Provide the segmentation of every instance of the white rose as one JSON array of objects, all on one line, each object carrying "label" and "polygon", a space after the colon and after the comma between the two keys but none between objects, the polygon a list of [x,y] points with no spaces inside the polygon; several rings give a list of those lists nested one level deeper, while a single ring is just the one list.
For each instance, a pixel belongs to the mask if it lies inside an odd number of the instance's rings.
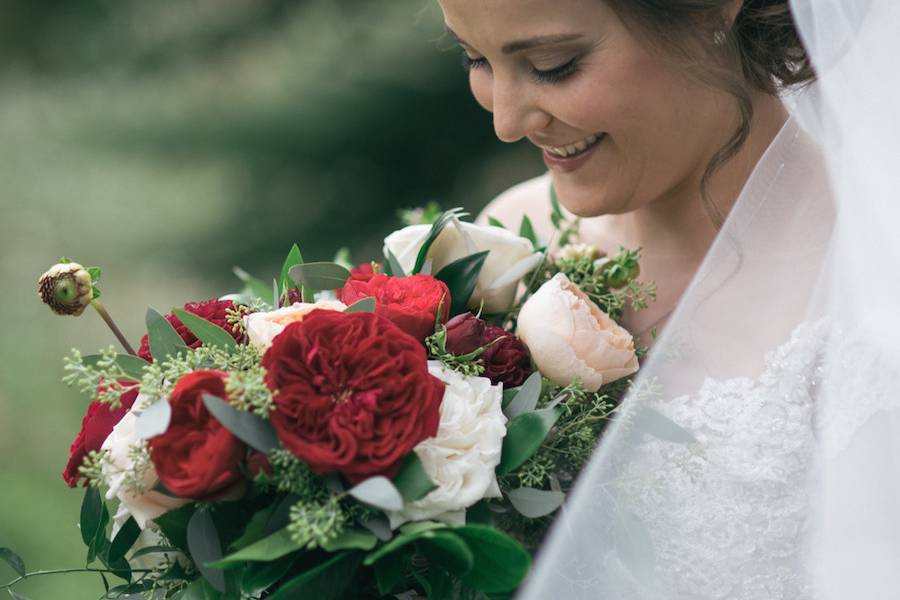
[{"label": "white rose", "polygon": [[502,385],[492,385],[489,379],[478,377],[465,377],[445,368],[439,361],[429,361],[429,372],[447,384],[440,408],[440,419],[437,435],[418,444],[414,449],[425,471],[438,487],[422,499],[405,505],[403,510],[389,514],[392,529],[406,522],[433,518],[459,524],[464,522],[464,509],[487,497],[501,496],[494,470],[500,461],[503,439],[506,433],[506,418],[502,412]]},{"label": "white rose", "polygon": [[[155,470],[147,455],[138,462],[136,458],[142,455],[144,443],[137,431],[137,415],[132,408],[118,423],[102,445],[102,449],[107,451],[107,460],[102,461],[102,476],[108,487],[106,495],[107,501],[117,497],[121,504],[136,521],[141,529],[145,529],[149,521],[170,510],[186,504],[189,500],[171,497],[151,489],[159,482]],[[144,491],[140,494],[133,484],[136,474],[140,477],[139,486]],[[133,408],[143,405],[143,396],[138,396]]]},{"label": "white rose", "polygon": [[[465,256],[489,250],[469,305],[476,310],[484,300],[484,310],[489,313],[499,313],[508,310],[514,302],[518,285],[521,279],[539,265],[542,259],[541,253],[534,252],[531,242],[500,227],[475,225],[453,219],[444,229],[432,245],[427,256],[432,262],[431,273],[436,273],[445,266]],[[385,240],[385,251],[391,250],[407,274],[413,269],[418,253],[431,229],[431,225],[412,225],[391,234]]]},{"label": "white rose", "polygon": [[302,321],[304,317],[314,309],[342,311],[348,307],[338,300],[323,300],[315,303],[296,303],[291,306],[268,312],[252,313],[244,317],[244,321],[250,344],[264,350],[270,347],[275,337],[279,334],[291,323]]},{"label": "white rose", "polygon": [[535,363],[542,374],[556,384],[565,386],[579,378],[587,390],[596,391],[603,385],[634,373],[639,369],[632,336],[607,315],[562,273],[556,275],[525,302],[519,314],[516,333],[529,349]]}]

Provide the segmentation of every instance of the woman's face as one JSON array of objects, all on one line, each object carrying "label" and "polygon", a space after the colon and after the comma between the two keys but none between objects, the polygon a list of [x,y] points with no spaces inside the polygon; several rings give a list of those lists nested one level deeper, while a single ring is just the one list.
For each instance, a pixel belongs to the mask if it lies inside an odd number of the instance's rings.
[{"label": "woman's face", "polygon": [[733,110],[725,94],[694,82],[632,34],[609,6],[601,0],[439,0],[449,33],[461,44],[470,70],[470,83],[474,96],[483,107],[493,113],[496,134],[504,142],[514,142],[524,137],[542,150],[561,203],[574,214],[587,217],[632,211],[689,186],[696,187],[712,155],[730,136],[735,126]]}]

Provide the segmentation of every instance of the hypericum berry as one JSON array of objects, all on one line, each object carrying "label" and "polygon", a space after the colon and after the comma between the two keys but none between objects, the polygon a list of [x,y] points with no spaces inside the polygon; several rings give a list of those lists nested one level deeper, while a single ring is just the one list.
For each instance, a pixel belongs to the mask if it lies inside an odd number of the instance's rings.
[{"label": "hypericum berry", "polygon": [[49,306],[56,314],[77,316],[82,314],[93,298],[92,278],[88,270],[78,263],[70,262],[55,264],[39,278],[39,294],[43,302]]}]

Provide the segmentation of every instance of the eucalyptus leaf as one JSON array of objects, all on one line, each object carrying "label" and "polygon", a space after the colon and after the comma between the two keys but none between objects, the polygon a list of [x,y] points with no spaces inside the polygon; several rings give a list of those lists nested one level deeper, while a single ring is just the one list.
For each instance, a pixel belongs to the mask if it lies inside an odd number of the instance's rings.
[{"label": "eucalyptus leaf", "polygon": [[265,454],[269,454],[272,450],[278,447],[279,442],[274,429],[268,421],[252,413],[240,410],[232,406],[224,400],[211,394],[203,394],[203,402],[209,412],[221,423],[238,438],[253,448]]},{"label": "eucalyptus leaf", "polygon": [[359,524],[372,533],[380,540],[384,542],[389,541],[392,536],[392,532],[388,519],[380,514],[372,514],[372,515],[360,520]]},{"label": "eucalyptus leaf", "polygon": [[118,531],[115,537],[112,541],[108,554],[108,558],[109,562],[114,563],[125,557],[126,553],[129,551],[142,531],[133,517],[129,518]]},{"label": "eucalyptus leaf", "polygon": [[293,287],[303,287],[297,286],[291,278],[289,274],[291,268],[297,265],[303,264],[304,260],[300,251],[299,247],[295,242],[289,252],[283,264],[281,271],[279,280],[280,288],[280,293],[283,295],[285,291]]},{"label": "eucalyptus leaf", "polygon": [[354,303],[344,310],[345,313],[364,312],[372,313],[375,312],[376,304],[375,298],[371,297],[363,298]]},{"label": "eucalyptus leaf", "polygon": [[450,316],[457,315],[467,311],[467,307],[478,281],[479,274],[490,251],[483,251],[459,259],[443,267],[435,276],[446,284],[450,291],[451,304],[450,309]]},{"label": "eucalyptus leaf", "polygon": [[237,348],[237,343],[232,336],[226,330],[211,322],[185,310],[181,309],[175,309],[174,313],[191,332],[205,345],[211,345],[219,346],[228,350]]},{"label": "eucalyptus leaf", "polygon": [[286,528],[278,531],[240,550],[209,564],[219,568],[224,568],[245,562],[261,562],[274,560],[302,549],[302,545],[295,543]]},{"label": "eucalyptus leaf", "polygon": [[533,225],[531,221],[527,215],[523,215],[520,226],[519,232],[519,236],[529,240],[536,249],[539,244]]},{"label": "eucalyptus leaf", "polygon": [[19,593],[14,591],[14,590],[8,588],[8,591],[10,595],[13,600],[31,600],[30,598]]},{"label": "eucalyptus leaf", "polygon": [[561,492],[541,490],[527,487],[523,487],[509,491],[506,495],[510,502],[517,511],[524,516],[531,519],[536,519],[551,514],[560,507],[565,498],[565,494]]},{"label": "eucalyptus leaf", "polygon": [[410,452],[405,458],[393,480],[394,484],[401,495],[406,502],[413,502],[424,497],[437,487],[425,471],[420,459],[415,452]]},{"label": "eucalyptus leaf", "polygon": [[260,300],[264,300],[268,302],[267,298],[270,295],[271,291],[268,285],[259,279],[254,277],[239,267],[234,267],[233,272],[245,285],[247,290],[254,297]]},{"label": "eucalyptus leaf", "polygon": [[[143,377],[144,369],[150,364],[139,357],[128,354],[117,354],[115,358],[115,363],[125,374],[130,380],[139,382]],[[102,355],[90,355],[82,357],[82,362],[87,366],[94,366],[104,358]]]},{"label": "eucalyptus leaf", "polygon": [[248,564],[243,572],[241,580],[241,590],[243,594],[256,597],[261,593],[269,588],[288,573],[296,560],[296,556],[286,556],[269,562]]},{"label": "eucalyptus leaf", "polygon": [[464,540],[456,535],[450,530],[435,532],[433,536],[423,539],[421,543],[421,548],[432,564],[437,565],[456,576],[463,576],[469,573],[474,567],[474,555]]},{"label": "eucalyptus leaf", "polygon": [[531,559],[527,551],[511,537],[491,527],[482,525],[468,525],[454,529],[453,533],[463,539],[471,551],[474,559],[472,570],[462,578],[463,582],[474,589],[489,594],[509,592],[515,590],[521,583],[529,571]]},{"label": "eucalyptus leaf", "polygon": [[406,275],[402,266],[397,258],[390,249],[385,249],[386,255],[385,274],[396,277],[405,277]]},{"label": "eucalyptus leaf", "polygon": [[292,280],[313,290],[332,290],[341,288],[345,283],[352,273],[344,267],[333,262],[316,262],[292,266],[288,273]]},{"label": "eucalyptus leaf", "polygon": [[221,600],[221,595],[205,580],[201,578],[194,581],[186,588],[173,598],[176,600]]},{"label": "eucalyptus leaf", "polygon": [[370,566],[380,560],[396,552],[417,540],[435,536],[436,529],[427,529],[429,530],[407,533],[402,533],[396,536],[389,542],[383,545],[367,555],[363,563],[366,566]]},{"label": "eucalyptus leaf", "polygon": [[208,563],[214,563],[222,558],[222,549],[219,535],[209,509],[200,509],[195,512],[191,518],[187,528],[187,542],[189,551],[195,565],[202,575],[214,589],[220,592],[225,592],[225,576],[222,570],[208,565]]},{"label": "eucalyptus leaf", "polygon": [[24,577],[26,573],[26,568],[23,559],[16,553],[9,548],[4,547],[0,547],[0,559],[2,559],[20,576]]},{"label": "eucalyptus leaf", "polygon": [[161,362],[167,358],[188,350],[181,337],[167,320],[157,311],[152,308],[148,308],[145,318],[151,354],[155,361]]},{"label": "eucalyptus leaf", "polygon": [[382,475],[369,478],[350,489],[347,493],[364,503],[377,508],[388,511],[400,511],[403,507],[403,498],[401,494],[391,481]]},{"label": "eucalyptus leaf", "polygon": [[509,422],[506,435],[503,442],[501,461],[497,469],[498,474],[503,475],[508,473],[520,466],[534,454],[556,422],[561,414],[561,409],[557,407],[552,409],[546,409],[525,413],[520,415]]},{"label": "eucalyptus leaf", "polygon": [[171,418],[171,406],[167,398],[162,398],[155,402],[137,416],[136,427],[137,433],[141,439],[148,439],[162,434],[166,432],[169,426]]},{"label": "eucalyptus leaf", "polygon": [[488,221],[490,225],[506,229],[505,225],[500,221],[494,217],[492,216],[488,216]]},{"label": "eucalyptus leaf", "polygon": [[374,534],[369,531],[351,528],[345,530],[335,538],[329,540],[321,546],[325,551],[334,553],[340,550],[359,550],[368,551],[373,549],[379,540]]},{"label": "eucalyptus leaf", "polygon": [[453,208],[441,214],[435,222],[433,223],[420,248],[411,274],[416,274],[420,273],[431,247],[445,227],[455,218],[459,218],[468,215],[460,208]]},{"label": "eucalyptus leaf", "polygon": [[405,565],[402,557],[392,553],[374,564],[374,573],[379,594],[383,595],[387,595],[398,585],[404,580],[404,573]]},{"label": "eucalyptus leaf", "polygon": [[539,372],[535,372],[526,379],[526,381],[517,389],[518,391],[503,411],[510,420],[520,415],[534,410],[540,398],[542,386],[542,377]]},{"label": "eucalyptus leaf", "polygon": [[347,590],[354,580],[354,575],[358,569],[361,557],[359,553],[353,552],[345,552],[337,555],[325,562],[283,584],[268,600],[294,600],[302,598],[321,600],[339,600],[344,598]]},{"label": "eucalyptus leaf", "polygon": [[692,433],[682,427],[666,416],[654,409],[646,407],[642,407],[637,413],[634,420],[634,427],[636,431],[643,431],[659,439],[680,444],[687,444],[696,443],[696,439]]}]

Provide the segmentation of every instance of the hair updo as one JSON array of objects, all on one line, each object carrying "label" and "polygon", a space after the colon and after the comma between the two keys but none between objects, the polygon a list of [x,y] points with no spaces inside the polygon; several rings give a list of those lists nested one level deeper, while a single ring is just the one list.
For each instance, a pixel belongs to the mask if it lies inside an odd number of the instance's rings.
[{"label": "hair updo", "polygon": [[739,109],[740,121],[733,135],[711,160],[704,174],[701,186],[705,204],[715,225],[720,227],[723,218],[707,193],[710,177],[740,149],[748,137],[753,117],[752,93],[756,90],[775,96],[784,89],[805,85],[814,81],[816,76],[808,55],[799,35],[787,0],[744,0],[734,21],[730,23],[725,19],[728,0],[604,0],[633,32],[673,60],[693,78],[728,92],[735,98]]}]

